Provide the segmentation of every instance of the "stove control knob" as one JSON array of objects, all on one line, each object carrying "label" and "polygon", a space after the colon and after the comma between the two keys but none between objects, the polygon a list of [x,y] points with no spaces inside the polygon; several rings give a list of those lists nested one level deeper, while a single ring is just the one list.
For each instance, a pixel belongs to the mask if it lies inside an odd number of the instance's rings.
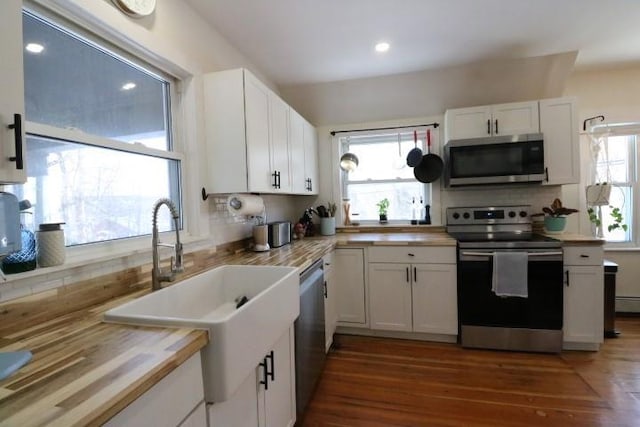
[{"label": "stove control knob", "polygon": [[458,212],[454,212],[452,216],[453,218],[457,220],[458,219],[460,218],[460,214]]},{"label": "stove control knob", "polygon": [[514,218],[516,216],[516,212],[514,211],[509,211],[508,215],[510,218]]},{"label": "stove control knob", "polygon": [[528,215],[526,211],[520,211],[519,213],[520,217],[524,218],[528,216]]},{"label": "stove control knob", "polygon": [[464,212],[463,217],[464,219],[468,219],[470,218],[470,214],[468,212]]}]

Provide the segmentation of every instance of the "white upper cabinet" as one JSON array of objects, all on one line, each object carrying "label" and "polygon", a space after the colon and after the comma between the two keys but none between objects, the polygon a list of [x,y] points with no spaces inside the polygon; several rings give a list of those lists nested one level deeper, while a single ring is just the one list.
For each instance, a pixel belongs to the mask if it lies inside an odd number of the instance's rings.
[{"label": "white upper cabinet", "polygon": [[537,101],[522,102],[502,104],[465,108],[447,110],[445,114],[445,140],[472,138],[491,136],[523,134],[539,132],[539,114]]},{"label": "white upper cabinet", "polygon": [[317,168],[307,171],[307,165],[317,165],[317,142],[308,140],[316,137],[314,128],[271,90],[246,69],[233,69],[204,75],[204,90],[208,177],[205,188],[208,193],[254,192],[259,193],[318,194],[307,190],[309,179],[318,181],[311,173],[317,174]]},{"label": "white upper cabinet", "polygon": [[0,183],[26,183],[26,159],[24,125],[25,112],[24,99],[24,85],[22,29],[22,0],[4,0],[0,7],[0,27],[3,35],[0,39],[0,55],[3,59],[0,63],[0,76],[2,76],[2,88],[0,98]]},{"label": "white upper cabinet", "polygon": [[302,194],[307,192],[307,185],[304,163],[305,165],[304,126],[305,126],[304,119],[294,110],[290,109],[289,132],[289,143],[290,152],[292,189],[294,193]]},{"label": "white upper cabinet", "polygon": [[580,179],[579,144],[577,109],[575,98],[556,98],[539,100],[540,116],[540,127],[544,137],[545,164],[547,180],[544,184],[548,185],[571,184],[579,183]]},{"label": "white upper cabinet", "polygon": [[[237,191],[270,192],[274,187],[276,175],[272,176],[270,146],[270,127],[269,112],[270,106],[269,89],[252,76],[247,73],[244,80],[244,109],[244,124],[240,126],[246,131],[246,167],[242,163],[242,159],[231,159],[216,150],[214,140],[214,151],[219,155],[217,160],[227,161],[237,164],[236,168],[248,177],[248,187]],[[234,186],[234,182],[227,182],[224,176],[219,176],[220,184]],[[228,181],[236,180],[232,170],[227,177]],[[217,120],[207,114],[207,122]],[[217,164],[216,159],[210,159],[210,163]],[[210,173],[216,174],[215,170],[210,169]],[[241,117],[242,112],[238,112]]]},{"label": "white upper cabinet", "polygon": [[294,110],[290,108],[289,133],[289,142],[291,166],[292,192],[296,194],[302,194],[307,195],[318,194],[318,173],[317,134],[316,129],[298,113]]},{"label": "white upper cabinet", "polygon": [[304,123],[304,139],[305,155],[304,159],[306,182],[308,182],[306,194],[318,194],[319,188],[318,157],[318,135],[315,127],[305,120]]}]

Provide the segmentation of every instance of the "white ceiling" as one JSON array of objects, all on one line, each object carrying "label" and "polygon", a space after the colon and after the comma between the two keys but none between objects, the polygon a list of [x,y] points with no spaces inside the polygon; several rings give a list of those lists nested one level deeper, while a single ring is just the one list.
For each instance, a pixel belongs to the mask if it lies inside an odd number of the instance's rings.
[{"label": "white ceiling", "polygon": [[[599,67],[640,62],[640,1],[630,0],[185,0],[207,19],[213,26],[279,86],[346,80],[442,68],[497,58],[523,58],[579,50],[576,67]],[[391,50],[385,55],[377,54],[372,47],[381,39],[391,42]]]}]

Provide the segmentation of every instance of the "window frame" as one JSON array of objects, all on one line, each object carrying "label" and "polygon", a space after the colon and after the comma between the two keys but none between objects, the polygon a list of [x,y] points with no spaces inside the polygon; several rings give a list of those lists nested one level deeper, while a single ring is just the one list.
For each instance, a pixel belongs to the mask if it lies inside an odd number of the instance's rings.
[{"label": "window frame", "polygon": [[[183,97],[185,82],[190,82],[193,75],[185,69],[154,52],[134,42],[117,28],[109,27],[107,23],[98,21],[85,11],[80,12],[56,5],[42,5],[36,0],[23,2],[22,11],[44,20],[80,38],[91,46],[108,54],[154,77],[169,82],[165,108],[167,112],[167,150],[151,148],[143,145],[115,140],[70,129],[65,129],[26,120],[24,125],[26,136],[41,137],[163,159],[178,162],[178,170],[176,179],[169,183],[171,193],[176,191],[179,202],[180,222],[183,241],[191,240],[188,228],[189,218],[193,213],[187,212],[185,163],[187,146],[183,120]],[[77,259],[82,261],[97,259],[108,256],[129,254],[147,246],[150,234],[80,244],[67,247],[67,255],[71,262]],[[161,235],[173,235],[175,231],[164,231]]]},{"label": "window frame", "polygon": [[[605,239],[605,249],[631,249],[640,248],[640,219],[637,217],[640,212],[640,177],[638,173],[638,169],[640,165],[640,123],[616,123],[612,124],[600,125],[593,126],[590,130],[590,137],[605,135],[608,137],[630,137],[635,138],[633,142],[627,144],[627,158],[633,160],[627,165],[629,177],[629,182],[611,181],[612,191],[622,191],[621,188],[626,187],[630,187],[631,199],[631,218],[625,218],[623,223],[630,227],[630,240],[624,241],[613,241]],[[597,158],[592,159],[593,176],[600,181],[604,182],[597,172],[598,165]],[[589,221],[589,225],[593,230],[593,224]],[[609,162],[607,153],[607,164]]]},{"label": "window frame", "polygon": [[[415,131],[424,133],[428,129],[432,127],[419,127],[411,128],[400,126],[399,127],[386,129],[383,131],[358,131],[344,132],[340,135],[334,136],[337,140],[338,152],[338,157],[341,157],[344,153],[348,152],[348,145],[369,145],[378,143],[385,144],[397,141],[392,141],[394,135],[401,134],[410,134]],[[348,185],[377,184],[413,183],[420,182],[413,178],[370,179],[354,181],[349,181],[349,173],[339,168],[339,187],[342,200],[348,197]],[[423,206],[427,204],[433,205],[433,195],[434,189],[432,184],[422,183],[422,188]],[[393,225],[410,224],[411,219],[389,219],[387,223]],[[366,137],[369,136],[373,139],[377,138],[381,140],[368,142],[362,141],[350,142],[348,138],[355,137]],[[368,225],[378,224],[380,220],[374,219],[360,219],[359,224]],[[419,138],[418,147],[426,154],[426,141]]]}]

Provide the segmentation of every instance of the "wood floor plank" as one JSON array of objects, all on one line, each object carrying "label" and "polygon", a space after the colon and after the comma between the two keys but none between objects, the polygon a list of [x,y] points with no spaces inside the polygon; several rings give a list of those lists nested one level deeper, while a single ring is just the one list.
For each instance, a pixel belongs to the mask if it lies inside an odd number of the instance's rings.
[{"label": "wood floor plank", "polygon": [[381,338],[338,335],[313,398],[303,419],[297,423],[301,426],[379,427],[414,426],[595,426],[640,426],[640,317],[617,319],[617,328],[623,332],[620,338],[606,340],[599,352],[564,352],[559,355],[465,349],[457,345]]}]

